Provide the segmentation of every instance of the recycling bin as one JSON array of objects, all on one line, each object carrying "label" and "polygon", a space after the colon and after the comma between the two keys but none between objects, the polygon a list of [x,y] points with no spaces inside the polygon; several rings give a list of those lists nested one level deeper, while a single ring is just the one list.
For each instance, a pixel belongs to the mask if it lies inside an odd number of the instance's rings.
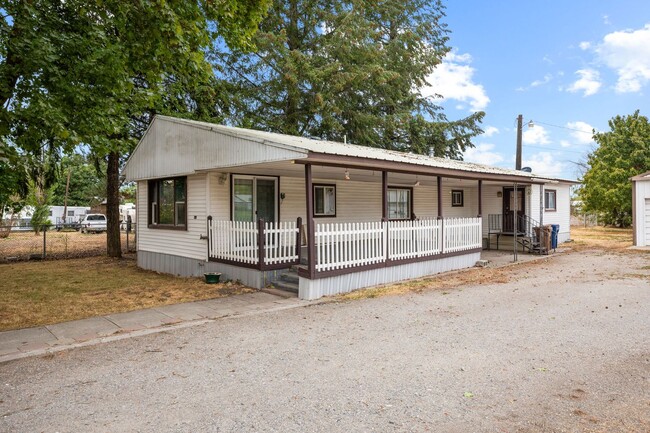
[{"label": "recycling bin", "polygon": [[559,224],[551,224],[552,231],[551,234],[551,248],[556,249],[558,245],[558,237],[560,226]]}]

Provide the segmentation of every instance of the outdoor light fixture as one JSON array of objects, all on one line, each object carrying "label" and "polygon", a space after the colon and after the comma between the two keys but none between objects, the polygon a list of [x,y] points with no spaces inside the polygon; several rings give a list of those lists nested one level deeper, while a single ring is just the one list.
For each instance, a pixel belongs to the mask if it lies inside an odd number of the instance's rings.
[{"label": "outdoor light fixture", "polygon": [[345,180],[350,180],[350,175],[348,169],[346,169],[345,172]]},{"label": "outdoor light fixture", "polygon": [[416,181],[413,186],[415,187],[419,187],[420,185],[420,180],[419,182],[418,178],[416,174]]},{"label": "outdoor light fixture", "polygon": [[535,125],[532,119],[528,122],[528,128],[533,128]]}]

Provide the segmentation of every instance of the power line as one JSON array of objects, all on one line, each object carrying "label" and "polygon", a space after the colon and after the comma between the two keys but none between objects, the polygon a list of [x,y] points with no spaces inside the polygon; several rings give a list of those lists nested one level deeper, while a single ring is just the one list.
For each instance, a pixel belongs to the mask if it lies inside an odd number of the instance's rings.
[{"label": "power line", "polygon": [[534,123],[532,124],[537,124],[537,123],[548,126],[570,130],[583,133],[589,134],[593,134],[593,131],[587,131],[568,127],[564,126],[556,125],[539,121],[533,120],[530,121]]},{"label": "power line", "polygon": [[588,151],[587,150],[583,151],[570,150],[562,148],[558,148],[541,146],[536,146],[532,145],[524,144],[525,147],[541,149],[546,150],[554,150],[562,152],[568,152],[582,154],[588,153]]}]

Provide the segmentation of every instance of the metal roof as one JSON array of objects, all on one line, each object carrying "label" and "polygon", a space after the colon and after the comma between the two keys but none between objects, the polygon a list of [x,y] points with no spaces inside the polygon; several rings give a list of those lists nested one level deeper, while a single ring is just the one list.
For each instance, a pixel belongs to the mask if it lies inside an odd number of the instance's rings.
[{"label": "metal roof", "polygon": [[525,179],[541,181],[547,180],[572,183],[576,181],[540,176],[533,173],[450,159],[376,148],[345,143],[301,137],[269,132],[234,127],[166,116],[158,115],[156,117],[161,119],[195,126],[228,135],[264,143],[266,145],[291,148],[308,152],[356,158],[362,158],[403,163],[427,167],[449,169],[472,173],[480,173],[513,176],[517,176]]}]

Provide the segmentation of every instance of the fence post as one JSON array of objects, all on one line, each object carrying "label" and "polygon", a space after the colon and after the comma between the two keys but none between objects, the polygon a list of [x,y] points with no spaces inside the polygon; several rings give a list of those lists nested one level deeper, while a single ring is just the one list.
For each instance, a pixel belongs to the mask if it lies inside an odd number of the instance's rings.
[{"label": "fence post", "polygon": [[296,243],[295,244],[298,264],[302,263],[301,262],[301,234],[302,218],[298,216],[296,225],[297,225]]},{"label": "fence post", "polygon": [[43,236],[43,251],[42,258],[45,259],[46,257],[46,236],[47,226],[45,225],[42,226]]},{"label": "fence post", "polygon": [[207,223],[206,221],[207,229],[207,237],[208,243],[207,241],[208,262],[211,256],[211,239],[212,235],[211,231],[212,221],[212,217],[210,214],[207,218]]},{"label": "fence post", "polygon": [[440,251],[442,255],[445,251],[445,233],[444,222],[444,218],[440,217],[439,216],[440,224]]},{"label": "fence post", "polygon": [[389,247],[389,225],[388,221],[389,221],[387,217],[382,217],[382,225],[384,229],[382,234],[383,240],[383,244],[385,249],[385,253],[384,262],[386,265],[389,261],[390,254]]},{"label": "fence post", "polygon": [[260,218],[258,221],[258,261],[259,269],[263,271],[264,263],[264,258],[265,254],[264,253],[264,220]]}]

